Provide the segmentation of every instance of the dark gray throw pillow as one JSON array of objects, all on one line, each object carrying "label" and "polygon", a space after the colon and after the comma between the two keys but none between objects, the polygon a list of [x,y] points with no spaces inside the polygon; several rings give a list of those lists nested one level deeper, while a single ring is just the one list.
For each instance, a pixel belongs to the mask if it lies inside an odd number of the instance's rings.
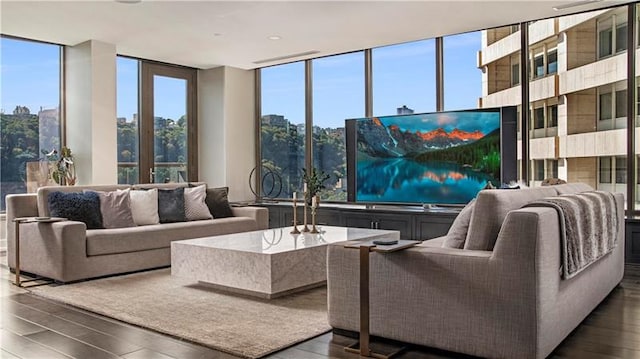
[{"label": "dark gray throw pillow", "polygon": [[476,201],[475,198],[464,207],[454,221],[447,234],[445,240],[442,245],[442,247],[449,248],[455,248],[459,249],[464,248],[468,230],[473,213]]},{"label": "dark gray throw pillow", "polygon": [[86,224],[87,229],[99,229],[103,228],[100,206],[100,202],[98,194],[94,192],[73,192],[67,193],[56,191],[49,194],[47,199],[49,212],[52,217],[62,217],[74,221],[79,221]]},{"label": "dark gray throw pillow", "polygon": [[158,212],[160,223],[181,222],[186,221],[184,198],[184,187],[181,187],[173,189],[158,189]]},{"label": "dark gray throw pillow", "polygon": [[228,201],[228,187],[221,187],[219,188],[207,188],[207,194],[205,200],[206,204],[214,219],[219,218],[233,217],[233,213]]}]

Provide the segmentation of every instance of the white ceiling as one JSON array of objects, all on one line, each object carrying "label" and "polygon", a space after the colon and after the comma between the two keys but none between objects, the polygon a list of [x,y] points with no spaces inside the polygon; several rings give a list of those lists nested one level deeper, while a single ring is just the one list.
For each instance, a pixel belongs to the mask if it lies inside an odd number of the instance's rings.
[{"label": "white ceiling", "polygon": [[[600,1],[555,12],[552,7],[577,1],[306,1],[174,1],[144,0],[136,4],[127,4],[109,0],[103,1],[12,1],[0,0],[0,32],[4,34],[68,45],[74,45],[90,39],[116,44],[118,54],[206,69],[222,65],[248,69],[309,58],[475,30],[606,7],[632,1]],[[254,63],[260,60],[289,57],[290,58]],[[268,40],[271,35],[281,36],[281,40]],[[303,53],[308,54],[294,57],[288,56]]]}]

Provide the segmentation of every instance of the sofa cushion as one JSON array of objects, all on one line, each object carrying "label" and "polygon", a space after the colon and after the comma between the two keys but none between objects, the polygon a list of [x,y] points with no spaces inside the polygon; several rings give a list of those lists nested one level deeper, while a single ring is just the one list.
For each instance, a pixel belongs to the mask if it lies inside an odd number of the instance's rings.
[{"label": "sofa cushion", "polygon": [[460,249],[464,247],[470,223],[476,201],[474,199],[465,206],[457,216],[449,230],[442,244],[442,247],[447,248],[456,248]]},{"label": "sofa cushion", "polygon": [[583,183],[578,182],[574,183],[569,183],[552,186],[557,192],[558,195],[569,194],[573,194],[588,191],[592,191],[594,190],[590,185]]},{"label": "sofa cushion", "polygon": [[79,221],[86,224],[87,229],[94,229],[103,228],[102,220],[100,210],[100,200],[97,192],[88,192],[84,193],[80,192],[65,193],[60,191],[56,191],[49,194],[48,199],[48,210],[52,217],[63,217],[73,221]]},{"label": "sofa cushion", "polygon": [[87,231],[87,255],[92,256],[133,252],[170,247],[171,241],[188,239],[257,230],[257,225],[254,219],[246,217],[230,217],[232,218],[216,219],[188,222],[180,222],[150,225],[142,227],[135,227],[111,229],[102,229]]},{"label": "sofa cushion", "polygon": [[124,190],[112,191],[105,192],[103,191],[95,191],[85,190],[82,192],[93,192],[97,193],[100,199],[100,209],[103,226],[103,228],[114,228],[131,227],[136,225],[133,219],[131,210],[129,193],[129,189]]},{"label": "sofa cushion", "polygon": [[221,218],[232,217],[233,213],[230,207],[228,200],[228,187],[223,187],[219,188],[211,188],[207,189],[206,203],[210,211],[214,218]]},{"label": "sofa cushion", "polygon": [[185,216],[188,221],[209,219],[213,218],[207,206],[205,201],[206,197],[206,185],[202,185],[194,187],[189,187],[184,189],[184,194]]},{"label": "sofa cushion", "polygon": [[130,202],[134,221],[138,226],[145,225],[159,224],[158,207],[158,189],[151,189],[149,190],[132,190],[129,192],[130,196]]},{"label": "sofa cushion", "polygon": [[464,247],[465,250],[492,250],[503,222],[508,212],[520,208],[527,203],[534,200],[542,198],[556,195],[555,185],[546,187],[530,188],[511,190],[483,190],[479,192],[477,197]]},{"label": "sofa cushion", "polygon": [[185,212],[184,187],[178,187],[180,188],[168,189],[158,189],[158,214],[160,223],[185,222],[186,221]]},{"label": "sofa cushion", "polygon": [[84,186],[44,186],[37,189],[38,216],[51,216],[48,209],[48,197],[50,193],[55,192],[65,192],[63,193],[82,192],[85,190],[100,191],[113,191],[119,189],[125,189],[131,187],[128,185],[88,185]]}]

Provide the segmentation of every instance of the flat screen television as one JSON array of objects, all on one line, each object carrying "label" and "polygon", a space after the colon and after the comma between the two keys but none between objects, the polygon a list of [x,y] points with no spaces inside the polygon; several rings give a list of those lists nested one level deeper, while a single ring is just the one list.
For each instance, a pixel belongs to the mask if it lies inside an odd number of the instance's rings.
[{"label": "flat screen television", "polygon": [[348,201],[361,203],[398,204],[464,205],[473,199],[489,182],[496,187],[516,179],[516,107],[503,107],[497,108],[376,117],[346,120],[347,152]]}]

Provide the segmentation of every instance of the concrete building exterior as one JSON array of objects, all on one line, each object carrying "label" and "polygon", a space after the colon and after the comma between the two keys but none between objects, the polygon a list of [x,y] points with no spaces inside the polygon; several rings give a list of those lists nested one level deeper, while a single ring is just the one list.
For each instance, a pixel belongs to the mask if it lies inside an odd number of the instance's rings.
[{"label": "concrete building exterior", "polygon": [[[557,177],[572,182],[585,182],[598,189],[626,193],[627,178],[626,163],[626,144],[627,12],[625,7],[537,21],[529,25],[530,98],[529,109],[531,119],[529,125],[530,185],[537,186],[544,178]],[[482,48],[478,57],[478,66],[482,71],[482,96],[479,100],[479,108],[518,105],[518,113],[522,111],[519,61],[521,34],[517,26],[486,30],[482,32]],[[518,128],[518,142],[523,136]],[[518,144],[518,160],[522,158]],[[630,175],[631,180],[635,182],[635,175]],[[636,154],[640,148],[636,142]],[[636,127],[636,137],[640,134]]]}]

